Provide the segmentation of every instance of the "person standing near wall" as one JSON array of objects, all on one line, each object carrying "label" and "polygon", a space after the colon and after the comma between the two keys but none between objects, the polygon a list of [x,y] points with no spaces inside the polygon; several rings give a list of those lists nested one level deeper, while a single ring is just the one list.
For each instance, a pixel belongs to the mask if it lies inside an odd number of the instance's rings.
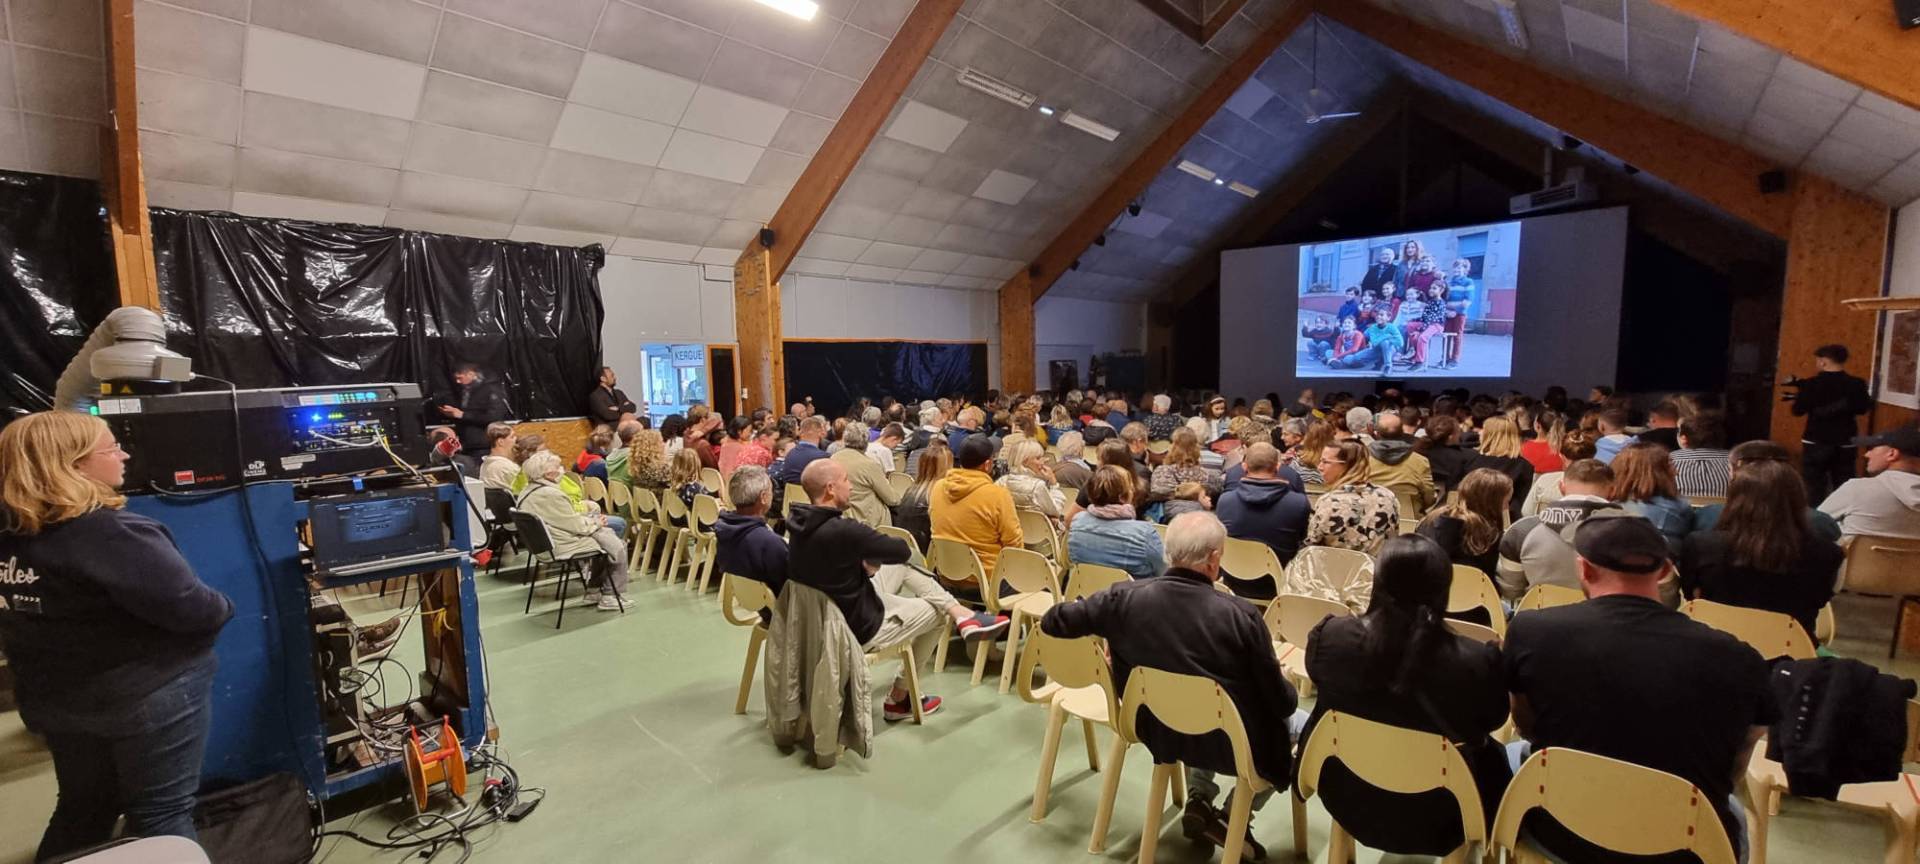
[{"label": "person standing near wall", "polygon": [[1850,354],[1844,345],[1828,344],[1813,351],[1819,373],[1809,379],[1796,379],[1799,388],[1791,400],[1792,415],[1807,417],[1803,440],[1802,468],[1810,500],[1822,500],[1833,490],[1855,476],[1857,451],[1852,442],[1858,431],[1857,417],[1872,410],[1873,402],[1865,381],[1843,370]]},{"label": "person standing near wall", "polygon": [[438,411],[450,420],[461,440],[463,452],[476,458],[486,455],[491,446],[485,431],[490,424],[512,419],[511,408],[503,390],[498,384],[485,380],[476,364],[462,363],[454,368],[455,395],[449,404],[440,405]]}]

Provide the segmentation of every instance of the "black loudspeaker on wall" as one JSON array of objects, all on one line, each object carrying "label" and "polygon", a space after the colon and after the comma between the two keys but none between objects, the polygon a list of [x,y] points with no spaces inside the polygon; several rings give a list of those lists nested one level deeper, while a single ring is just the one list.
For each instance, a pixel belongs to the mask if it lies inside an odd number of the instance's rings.
[{"label": "black loudspeaker on wall", "polygon": [[1904,29],[1913,29],[1920,26],[1920,0],[1894,0],[1893,4],[1899,25]]},{"label": "black loudspeaker on wall", "polygon": [[1787,184],[1787,176],[1785,171],[1776,169],[1760,173],[1757,177],[1759,191],[1764,194],[1775,194],[1785,191]]}]

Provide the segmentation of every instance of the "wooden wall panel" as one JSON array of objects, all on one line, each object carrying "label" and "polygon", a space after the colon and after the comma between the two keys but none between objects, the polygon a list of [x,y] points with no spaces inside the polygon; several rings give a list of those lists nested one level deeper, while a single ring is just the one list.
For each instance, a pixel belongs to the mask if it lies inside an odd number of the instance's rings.
[{"label": "wooden wall panel", "polygon": [[[1872,358],[1877,315],[1850,310],[1839,304],[1842,299],[1880,296],[1883,289],[1891,211],[1884,205],[1813,175],[1796,176],[1778,350],[1777,382],[1784,382],[1789,375],[1814,373],[1812,353],[1820,344],[1844,343],[1857,359],[1852,365],[1856,374],[1866,374]],[[1771,438],[1796,451],[1805,423],[1776,401],[1771,423]],[[1776,382],[1776,397],[1786,393],[1786,389]]]},{"label": "wooden wall panel", "polygon": [[544,437],[547,449],[561,457],[566,464],[571,466],[573,461],[585,447],[587,438],[592,429],[592,422],[587,417],[519,421],[513,424],[517,435],[539,434]]},{"label": "wooden wall panel", "polygon": [[782,333],[780,286],[770,275],[772,251],[757,246],[736,261],[734,283],[737,385],[742,392],[737,403],[739,412],[749,413],[758,408],[766,408],[778,413],[786,408],[784,396],[784,358],[780,348]]}]

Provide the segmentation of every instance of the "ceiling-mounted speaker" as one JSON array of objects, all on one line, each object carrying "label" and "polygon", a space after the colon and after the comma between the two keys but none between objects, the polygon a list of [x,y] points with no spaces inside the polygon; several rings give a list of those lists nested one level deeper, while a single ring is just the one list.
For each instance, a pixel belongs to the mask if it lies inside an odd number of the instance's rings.
[{"label": "ceiling-mounted speaker", "polygon": [[776,235],[772,228],[763,228],[758,231],[758,242],[765,248],[772,248],[776,240]]},{"label": "ceiling-mounted speaker", "polygon": [[1894,9],[1899,26],[1903,29],[1909,29],[1920,28],[1920,0],[1894,0]]},{"label": "ceiling-mounted speaker", "polygon": [[1785,170],[1775,169],[1760,173],[1757,177],[1758,189],[1763,194],[1776,194],[1786,191],[1787,185],[1787,176]]}]

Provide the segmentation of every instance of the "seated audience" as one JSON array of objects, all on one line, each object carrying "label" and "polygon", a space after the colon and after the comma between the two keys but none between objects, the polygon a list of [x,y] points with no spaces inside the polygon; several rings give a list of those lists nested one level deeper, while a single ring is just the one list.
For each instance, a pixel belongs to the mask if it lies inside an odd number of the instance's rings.
[{"label": "seated audience", "polygon": [[1475,567],[1492,579],[1498,578],[1499,547],[1513,491],[1511,480],[1505,475],[1487,467],[1472,470],[1461,483],[1458,498],[1431,514],[1416,529],[1417,533],[1432,540],[1445,552],[1452,563]]},{"label": "seated audience", "polygon": [[611,429],[603,426],[596,428],[590,432],[585,446],[574,462],[574,470],[583,476],[596,477],[604,483],[608,478],[608,468],[604,461],[611,448],[614,436]]},{"label": "seated audience", "polygon": [[949,448],[957,455],[964,440],[974,434],[986,431],[981,428],[986,423],[986,416],[983,410],[977,406],[970,406],[960,409],[957,416],[944,432],[947,437]]},{"label": "seated audience", "polygon": [[670,468],[661,431],[643,428],[634,437],[629,446],[629,455],[626,461],[626,470],[631,483],[635,487],[648,489],[657,493],[666,489],[669,477]]},{"label": "seated audience", "polygon": [[1646,518],[1667,538],[1672,556],[1677,558],[1685,536],[1693,530],[1693,508],[1678,492],[1668,451],[1656,444],[1642,442],[1629,445],[1617,455],[1611,466],[1615,479],[1608,496],[1630,513]]},{"label": "seated audience", "polygon": [[1431,417],[1424,426],[1425,435],[1416,442],[1416,450],[1428,459],[1437,494],[1442,496],[1455,487],[1468,470],[1467,463],[1478,454],[1458,442],[1460,424],[1450,413]]},{"label": "seated audience", "polygon": [[1104,464],[1095,473],[1085,492],[1090,504],[1073,516],[1067,537],[1069,555],[1072,562],[1104,565],[1124,570],[1136,580],[1159,576],[1165,566],[1161,536],[1151,524],[1137,519],[1133,504],[1134,494],[1131,477],[1124,468]]},{"label": "seated audience", "polygon": [[[1753,440],[1736,445],[1730,452],[1728,462],[1730,476],[1764,463],[1775,462],[1791,466],[1795,464],[1794,456],[1780,444],[1766,440]],[[1809,506],[1806,512],[1811,530],[1816,537],[1827,542],[1838,543],[1843,535],[1839,524],[1829,515],[1815,507]],[[1713,531],[1725,507],[1723,501],[1695,508],[1694,531]]]},{"label": "seated audience", "polygon": [[862,423],[847,423],[842,432],[841,442],[843,446],[829,457],[847,471],[851,491],[848,515],[863,524],[876,527],[891,525],[891,508],[899,504],[900,498],[881,465],[866,454],[865,449],[869,443],[867,429]]},{"label": "seated audience", "polygon": [[1728,494],[1729,468],[1723,416],[1713,411],[1699,411],[1679,421],[1677,436],[1678,447],[1670,455],[1678,491],[1685,497],[1725,498]]},{"label": "seated audience", "polygon": [[1562,471],[1567,461],[1560,453],[1565,433],[1567,432],[1564,415],[1537,407],[1527,412],[1531,422],[1531,426],[1522,426],[1523,431],[1530,428],[1532,435],[1523,441],[1520,455],[1534,467],[1536,477],[1542,474]]},{"label": "seated audience", "polygon": [[606,553],[606,557],[595,562],[586,589],[586,601],[602,611],[620,611],[631,602],[622,599],[628,583],[626,550],[619,531],[610,525],[612,519],[597,512],[581,512],[558,484],[565,471],[559,457],[549,452],[542,451],[530,454],[521,466],[528,483],[516,502],[516,508],[540,519],[547,529],[556,559],[565,559],[598,549]]},{"label": "seated audience", "polygon": [[[1534,466],[1519,455],[1522,443],[1517,425],[1505,417],[1493,416],[1483,421],[1477,455],[1469,459],[1464,467],[1467,472],[1481,468],[1490,468],[1506,475],[1514,489],[1529,489],[1534,481]],[[1516,499],[1509,504],[1509,518],[1520,518],[1520,501]]]},{"label": "seated audience", "polygon": [[[690,448],[684,448],[672,456],[667,486],[664,493],[678,498],[690,515],[695,497],[707,493],[700,477],[702,466],[697,453]],[[677,527],[686,527],[687,518],[670,516],[670,520]]]},{"label": "seated audience", "polygon": [[1597,514],[1626,515],[1623,509],[1608,498],[1616,478],[1611,468],[1596,459],[1585,459],[1571,463],[1563,473],[1559,482],[1560,498],[1536,515],[1519,520],[1506,531],[1500,542],[1500,558],[1496,580],[1501,595],[1510,600],[1519,600],[1533,584],[1546,584],[1575,589],[1580,587],[1576,556],[1571,541],[1573,527]]},{"label": "seated audience", "polygon": [[[1453,574],[1446,553],[1423,537],[1396,537],[1386,542],[1375,570],[1373,592],[1366,613],[1356,617],[1328,617],[1313,629],[1307,645],[1306,669],[1317,690],[1313,712],[1299,738],[1305,742],[1325,712],[1335,711],[1392,726],[1445,736],[1459,747],[1484,802],[1499,802],[1512,773],[1504,753],[1490,736],[1507,721],[1509,707],[1499,647],[1449,632],[1443,623]],[[1394,794],[1366,784],[1335,760],[1323,767],[1318,795],[1347,831],[1368,848],[1405,855],[1445,856],[1463,841],[1460,812],[1450,796]],[[1498,806],[1482,804],[1489,827]],[[1505,476],[1485,471],[1504,484]]]},{"label": "seated audience", "polygon": [[1659,444],[1670,452],[1680,449],[1678,434],[1681,417],[1678,405],[1674,400],[1662,400],[1651,409],[1648,416],[1649,426],[1637,435],[1638,442]]},{"label": "seated audience", "polygon": [[920,457],[915,482],[902,494],[900,503],[895,507],[894,524],[906,530],[913,536],[918,547],[923,553],[931,548],[930,500],[933,488],[952,468],[952,457],[942,438],[936,438]]},{"label": "seated audience", "polygon": [[1144,423],[1130,422],[1120,429],[1119,439],[1125,446],[1132,461],[1132,470],[1135,475],[1137,491],[1143,498],[1148,495],[1151,487],[1151,471],[1149,463],[1149,454],[1147,428]]},{"label": "seated audience", "polygon": [[[1516,757],[1536,748],[1565,747],[1629,762],[1680,776],[1706,795],[1742,858],[1747,845],[1734,794],[1754,743],[1779,716],[1768,685],[1769,669],[1759,653],[1735,638],[1662,606],[1659,585],[1671,570],[1665,538],[1646,520],[1634,518],[1590,519],[1575,530],[1579,580],[1588,602],[1522,613],[1513,617],[1503,648],[1514,723],[1525,740],[1512,746]],[[1572,861],[1614,860],[1536,810],[1522,825],[1534,842],[1555,858]]]},{"label": "seated audience", "polygon": [[735,509],[722,511],[715,527],[715,571],[721,574],[732,574],[762,582],[777,596],[787,577],[788,547],[766,522],[773,498],[773,485],[765,469],[758,466],[745,465],[738,467],[728,481],[729,500],[733,502]]},{"label": "seated audience", "polygon": [[[1248,739],[1254,769],[1274,787],[1255,796],[1253,806],[1256,811],[1289,782],[1291,761],[1290,725],[1297,709],[1296,695],[1282,674],[1257,607],[1215,589],[1226,533],[1218,521],[1208,514],[1192,513],[1179,518],[1168,528],[1167,547],[1172,566],[1165,578],[1122,583],[1084,599],[1052,607],[1041,621],[1042,631],[1058,638],[1102,637],[1111,656],[1115,686],[1123,693],[1134,668],[1141,667],[1203,677],[1218,682],[1235,706]],[[1228,819],[1217,803],[1222,789],[1216,775],[1234,775],[1236,763],[1223,735],[1189,737],[1172,731],[1144,712],[1135,726],[1156,763],[1182,762],[1187,766],[1188,799],[1182,821],[1183,834],[1224,846]],[[1110,468],[1101,468],[1095,486],[1125,482]],[[1248,826],[1248,857],[1255,860],[1265,857]]]},{"label": "seated audience", "polygon": [[[1354,550],[1374,555],[1387,538],[1398,534],[1399,507],[1393,492],[1370,482],[1370,463],[1366,447],[1357,440],[1346,440],[1329,445],[1323,450],[1319,467],[1328,489],[1313,506],[1305,541],[1306,545],[1321,545]],[[1341,598],[1355,600],[1349,606],[1364,607],[1366,598]]]},{"label": "seated audience", "polygon": [[890,474],[896,471],[895,449],[905,440],[906,432],[899,423],[892,423],[870,433],[875,436],[865,449],[866,455],[880,466],[884,472]]},{"label": "seated audience", "polygon": [[1180,515],[1190,512],[1211,512],[1213,503],[1207,492],[1206,487],[1200,483],[1188,482],[1177,487],[1164,505],[1162,513],[1161,524],[1168,524]]},{"label": "seated audience", "polygon": [[1072,488],[1076,490],[1084,487],[1090,479],[1093,467],[1084,457],[1085,442],[1081,433],[1076,431],[1068,431],[1057,435],[1055,445],[1058,451],[1058,461],[1053,467],[1055,478],[1059,485]]},{"label": "seated audience", "polygon": [[1817,537],[1808,517],[1804,482],[1787,463],[1767,461],[1742,469],[1730,482],[1726,505],[1713,530],[1695,531],[1685,539],[1680,560],[1680,583],[1683,595],[1730,605],[1769,610],[1794,617],[1811,637],[1819,611],[1831,599],[1844,554],[1838,544]]},{"label": "seated audience", "polygon": [[[930,495],[929,513],[933,537],[957,541],[971,547],[976,553],[985,574],[992,574],[1002,548],[1024,545],[1024,538],[1011,494],[1003,487],[995,485],[988,471],[993,455],[993,444],[985,434],[976,434],[965,437],[955,455],[955,467],[936,483]],[[982,586],[970,586],[977,591]]]},{"label": "seated audience", "polygon": [[631,446],[635,438],[645,427],[638,419],[629,419],[621,422],[616,428],[616,438],[615,445],[606,455],[607,481],[610,485],[616,484],[632,485],[628,462],[631,455]]},{"label": "seated audience", "polygon": [[1370,447],[1371,481],[1390,490],[1400,502],[1402,517],[1415,518],[1429,510],[1438,499],[1430,464],[1426,457],[1415,451],[1413,438],[1404,431],[1402,418],[1398,414],[1384,413],[1376,419],[1376,437]]},{"label": "seated audience", "polygon": [[1184,483],[1193,482],[1209,487],[1215,480],[1200,464],[1201,451],[1198,439],[1192,431],[1179,426],[1172,434],[1170,447],[1165,455],[1165,461],[1151,470],[1148,494],[1149,501],[1160,501],[1170,497],[1175,488]]},{"label": "seated audience", "polygon": [[[1280,467],[1293,467],[1301,462],[1308,432],[1312,425],[1312,421],[1305,417],[1290,417],[1278,427],[1279,440],[1275,445],[1280,451]],[[1317,462],[1317,457],[1304,460]]]},{"label": "seated audience", "polygon": [[805,468],[815,460],[828,458],[821,445],[830,427],[828,421],[819,417],[807,417],[800,422],[795,443],[786,455],[783,464],[774,478],[778,485],[776,493],[777,500],[785,484],[798,484]]},{"label": "seated audience", "polygon": [[[1308,487],[1326,488],[1327,483],[1319,468],[1320,459],[1325,448],[1335,441],[1338,432],[1333,423],[1323,420],[1310,423],[1297,450],[1296,458],[1288,467],[1303,481],[1299,491],[1312,491]],[[1236,478],[1229,476],[1228,482],[1237,482]],[[1250,446],[1255,442],[1250,440],[1246,442]]]},{"label": "seated audience", "polygon": [[1600,436],[1596,443],[1596,458],[1605,463],[1610,464],[1620,451],[1637,440],[1626,432],[1629,414],[1624,408],[1609,408],[1598,413],[1598,429]]},{"label": "seated audience", "polygon": [[[1046,517],[1057,534],[1063,527],[1068,503],[1055,478],[1054,469],[1047,461],[1044,447],[1036,441],[1023,436],[1009,438],[1002,451],[1008,471],[994,482],[1009,491],[1016,509],[1036,511]],[[1051,557],[1053,551],[1046,537],[1026,537],[1026,548]]]},{"label": "seated audience", "polygon": [[[1126,471],[1132,481],[1130,487],[1133,497],[1130,502],[1138,515],[1145,507],[1146,484],[1135,471],[1138,466],[1126,444],[1119,440],[1109,440],[1098,447],[1098,462],[1100,466],[1114,466]],[[1092,505],[1087,486],[1082,488],[1068,517],[1071,522],[1073,513]]]},{"label": "seated audience", "polygon": [[1277,475],[1279,452],[1270,444],[1261,443],[1247,447],[1246,476],[1236,488],[1222,493],[1217,505],[1217,514],[1232,538],[1260,541],[1270,547],[1283,565],[1291,561],[1297,552],[1306,533],[1312,508],[1308,496]]},{"label": "seated audience", "polygon": [[905,451],[905,472],[917,476],[919,459],[922,453],[932,441],[938,439],[944,444],[946,440],[943,430],[944,417],[938,407],[927,405],[918,410],[919,426],[909,435],[900,448]]},{"label": "seated audience", "polygon": [[486,488],[512,490],[520,473],[519,461],[515,456],[518,440],[512,426],[501,421],[487,425],[485,432],[488,449],[480,464],[479,478]]},{"label": "seated audience", "polygon": [[1848,480],[1821,503],[1820,510],[1838,521],[1844,534],[1920,539],[1920,428],[1906,426],[1877,435],[1854,439],[1855,446],[1865,448],[1867,477]]},{"label": "seated audience", "polygon": [[1337,440],[1357,439],[1370,445],[1376,421],[1374,413],[1368,408],[1361,406],[1355,406],[1344,412],[1345,428],[1336,435]]},{"label": "seated audience", "polygon": [[695,404],[689,409],[687,417],[688,427],[685,432],[685,445],[697,453],[703,467],[718,469],[717,444],[711,439],[714,432],[720,429],[723,419],[708,406],[703,404]]},{"label": "seated audience", "polygon": [[[1536,474],[1521,508],[1521,517],[1537,515],[1541,508],[1561,498],[1560,484],[1565,466],[1552,472]],[[1559,455],[1563,463],[1568,465],[1581,460],[1594,458],[1595,448],[1595,437],[1580,428],[1565,430],[1560,439]]]},{"label": "seated audience", "polygon": [[717,452],[718,468],[724,481],[729,481],[735,471],[744,464],[761,464],[752,460],[752,441],[755,431],[751,418],[744,415],[738,415],[728,422],[726,439],[722,442]]},{"label": "seated audience", "polygon": [[1144,419],[1148,430],[1149,440],[1158,441],[1170,440],[1174,430],[1185,422],[1178,414],[1170,413],[1172,399],[1166,394],[1157,394],[1152,398],[1151,411]]}]

